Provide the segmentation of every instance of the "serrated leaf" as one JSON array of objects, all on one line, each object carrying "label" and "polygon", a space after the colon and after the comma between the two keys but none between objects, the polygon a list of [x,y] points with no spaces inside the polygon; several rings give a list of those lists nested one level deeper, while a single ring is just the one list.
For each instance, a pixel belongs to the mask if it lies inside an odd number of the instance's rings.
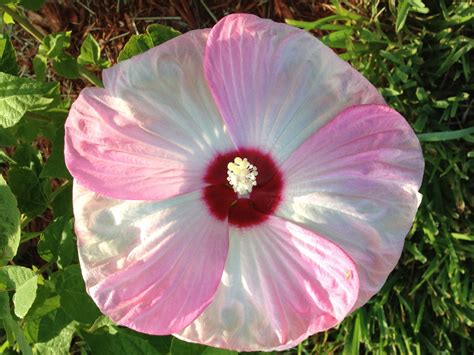
[{"label": "serrated leaf", "polygon": [[37,283],[38,275],[30,269],[19,266],[5,266],[0,269],[0,289],[2,288],[10,290],[15,290],[15,293],[13,297],[14,309],[15,314],[20,318],[23,318],[31,307],[36,297]]},{"label": "serrated leaf", "polygon": [[86,292],[84,283],[79,265],[75,264],[67,267],[61,272],[56,285],[57,292],[60,296],[60,303],[63,310],[73,319],[83,323],[93,323],[98,316],[100,316],[100,311]]},{"label": "serrated leaf", "polygon": [[0,72],[0,127],[10,127],[16,124],[30,108],[34,108],[43,96],[49,93],[49,91],[56,85],[49,83],[41,83],[37,81],[27,79]]},{"label": "serrated leaf", "polygon": [[47,193],[46,189],[48,186],[42,184],[33,170],[23,167],[14,167],[9,170],[8,175],[8,182],[11,189],[17,199],[20,211],[30,217],[34,217],[42,213],[47,208]]},{"label": "serrated leaf", "polygon": [[46,0],[20,0],[20,5],[21,5],[30,10],[35,11],[39,10],[42,7]]},{"label": "serrated leaf", "polygon": [[63,55],[54,59],[53,60],[53,67],[58,75],[62,76],[68,79],[77,79],[80,75],[79,70],[79,66],[75,59],[69,55]]},{"label": "serrated leaf", "polygon": [[20,213],[17,207],[17,200],[9,187],[1,175],[0,176],[0,264],[10,260],[15,256],[19,245],[21,232]]},{"label": "serrated leaf", "polygon": [[67,217],[61,217],[54,220],[41,235],[38,245],[38,252],[45,261],[52,262],[57,262],[62,267],[68,266],[72,261],[75,250],[75,243],[72,231],[72,225]]},{"label": "serrated leaf", "polygon": [[78,56],[77,61],[80,64],[88,64],[99,65],[101,61],[100,58],[101,51],[98,43],[91,34],[88,34],[83,42],[81,46],[79,58]]},{"label": "serrated leaf", "polygon": [[147,27],[146,31],[152,41],[154,46],[159,45],[182,34],[171,27],[159,24],[152,24]]},{"label": "serrated leaf", "polygon": [[0,72],[7,73],[13,75],[18,75],[18,68],[16,60],[16,54],[10,40],[6,35],[0,34]]},{"label": "serrated leaf", "polygon": [[128,59],[134,56],[142,53],[153,47],[154,45],[151,37],[145,34],[138,35],[133,35],[121,51],[117,59],[118,62]]}]

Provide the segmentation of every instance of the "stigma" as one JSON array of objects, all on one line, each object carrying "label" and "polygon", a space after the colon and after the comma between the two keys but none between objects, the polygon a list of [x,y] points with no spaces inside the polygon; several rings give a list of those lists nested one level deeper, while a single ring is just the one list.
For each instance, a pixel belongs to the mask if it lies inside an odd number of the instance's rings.
[{"label": "stigma", "polygon": [[227,166],[227,173],[228,175],[227,180],[239,197],[247,197],[252,191],[253,187],[257,185],[256,178],[258,174],[257,168],[248,161],[247,158],[236,157],[233,162],[229,162]]}]

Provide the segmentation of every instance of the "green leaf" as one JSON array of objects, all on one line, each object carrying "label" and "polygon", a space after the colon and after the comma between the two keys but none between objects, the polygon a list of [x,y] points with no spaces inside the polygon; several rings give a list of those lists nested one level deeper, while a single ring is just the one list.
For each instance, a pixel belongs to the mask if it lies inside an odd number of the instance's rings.
[{"label": "green leaf", "polygon": [[[10,310],[10,304],[8,292],[4,291],[0,291],[0,320],[1,320],[11,315]],[[1,321],[0,323],[1,325]]]},{"label": "green leaf", "polygon": [[17,200],[1,175],[0,176],[0,265],[6,261],[10,261],[16,254],[19,245],[21,232],[20,213],[17,207]]},{"label": "green leaf", "polygon": [[118,62],[128,59],[134,56],[142,53],[153,47],[153,41],[149,35],[143,34],[138,35],[133,35],[121,51],[117,59]]},{"label": "green leaf", "polygon": [[431,142],[443,141],[452,140],[463,138],[467,138],[469,135],[474,134],[474,127],[470,127],[465,129],[449,131],[418,134],[417,136],[420,141]]},{"label": "green leaf", "polygon": [[238,352],[230,350],[208,347],[203,351],[202,355],[238,355]]},{"label": "green leaf", "polygon": [[23,333],[20,327],[16,321],[9,314],[4,320],[4,325],[8,335],[8,333],[9,333],[13,335],[18,343],[20,350],[23,355],[33,355],[32,350],[25,338]]},{"label": "green leaf", "polygon": [[146,31],[152,41],[154,47],[167,41],[180,35],[180,32],[168,26],[163,25],[159,24],[152,24],[147,27]]},{"label": "green leaf", "polygon": [[56,286],[58,294],[60,295],[60,303],[63,310],[73,319],[83,323],[93,323],[98,316],[100,316],[100,311],[86,292],[84,283],[79,265],[75,264],[67,267],[61,272]]},{"label": "green leaf", "polygon": [[0,34],[0,72],[2,72],[13,75],[18,75],[18,68],[16,60],[16,54],[14,49],[9,38],[2,34]]},{"label": "green leaf", "polygon": [[171,344],[170,353],[170,355],[201,355],[206,350],[206,346],[194,343],[189,343],[181,340],[177,338],[173,337]]},{"label": "green leaf", "polygon": [[39,177],[50,177],[70,179],[71,177],[66,167],[64,159],[64,125],[61,125],[57,130],[54,139],[52,143],[52,152],[45,164],[41,173]]},{"label": "green leaf", "polygon": [[16,140],[14,136],[14,131],[10,128],[1,128],[0,126],[0,147],[3,147],[12,146],[16,144]]},{"label": "green leaf", "polygon": [[20,0],[19,4],[30,10],[35,11],[39,10],[43,5],[46,0]]},{"label": "green leaf", "polygon": [[46,57],[39,54],[34,57],[32,62],[34,71],[36,76],[37,81],[45,81],[46,77],[47,69],[47,59]]},{"label": "green leaf", "polygon": [[49,83],[42,83],[24,78],[16,77],[12,75],[0,72],[0,127],[11,127],[17,123],[29,109],[33,108],[37,105],[44,95],[48,94],[55,86],[55,84]]},{"label": "green leaf", "polygon": [[64,54],[64,52],[70,45],[71,35],[71,31],[67,31],[69,32],[64,32],[56,33],[48,35],[44,38],[43,43],[39,47],[38,51],[40,54],[49,58],[56,58]]},{"label": "green leaf", "polygon": [[6,266],[0,269],[0,289],[9,290],[14,289],[15,293],[13,297],[14,311],[19,318],[23,318],[31,307],[36,297],[36,295],[38,276],[30,269],[19,266]]},{"label": "green leaf", "polygon": [[101,61],[100,58],[101,51],[100,47],[98,43],[91,34],[88,34],[82,44],[79,57],[77,59],[78,64],[88,64],[99,65]]},{"label": "green leaf", "polygon": [[67,217],[60,217],[53,221],[41,235],[38,245],[38,253],[45,261],[52,262],[57,262],[59,266],[64,267],[70,265],[73,259],[75,251],[75,242],[72,231],[72,225]]},{"label": "green leaf", "polygon": [[[72,322],[66,326],[59,328],[59,333],[54,337],[45,342],[39,342],[34,344],[34,348],[42,355],[68,355],[71,353],[70,350],[71,344],[75,331],[75,326]],[[56,327],[56,322],[51,325]]]},{"label": "green leaf", "polygon": [[159,354],[159,352],[147,341],[138,335],[136,336],[126,332],[119,330],[119,332],[115,334],[101,333],[103,334],[93,334],[85,333],[83,334],[86,341],[92,350],[92,354],[111,355],[123,354],[132,355]]},{"label": "green leaf", "polygon": [[67,216],[71,217],[73,215],[72,204],[72,184],[67,184],[64,188],[60,188],[52,193],[51,199],[54,199],[51,203],[52,208],[54,216]]},{"label": "green leaf", "polygon": [[180,32],[170,27],[162,25],[156,24],[152,24],[147,27],[146,34],[132,35],[131,37],[122,50],[119,54],[118,58],[118,62],[128,59],[134,56],[142,53],[148,50],[169,40],[181,34]]},{"label": "green leaf", "polygon": [[410,1],[408,0],[401,0],[398,5],[397,11],[397,15],[395,27],[397,34],[404,27],[410,8]]},{"label": "green leaf", "polygon": [[8,175],[8,180],[10,188],[17,198],[19,209],[29,217],[34,217],[42,213],[47,207],[47,186],[42,184],[33,170],[23,167],[14,167],[9,170]]},{"label": "green leaf", "polygon": [[79,66],[74,57],[64,54],[64,55],[57,57],[53,60],[53,67],[58,75],[62,76],[68,79],[75,79],[79,78],[80,74],[79,70]]}]

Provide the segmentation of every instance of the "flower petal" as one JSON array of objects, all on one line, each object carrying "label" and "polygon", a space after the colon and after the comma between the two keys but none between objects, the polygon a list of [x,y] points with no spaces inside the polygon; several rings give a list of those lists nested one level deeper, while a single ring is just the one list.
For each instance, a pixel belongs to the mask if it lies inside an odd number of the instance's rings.
[{"label": "flower petal", "polygon": [[223,272],[228,249],[228,225],[211,217],[202,204],[200,191],[159,202],[145,201],[122,201],[103,197],[75,183],[74,190],[74,203],[75,223],[81,267],[87,290],[103,313],[119,324],[150,334],[168,334],[179,331],[193,321],[213,299]]},{"label": "flower petal", "polygon": [[339,323],[351,309],[357,298],[358,288],[358,276],[354,263],[338,246],[310,231],[271,215],[266,223],[247,229],[231,228],[229,255],[219,289],[213,302],[193,323],[176,336],[185,340],[241,351],[267,350],[282,350],[292,347],[313,333],[325,330]]},{"label": "flower petal", "polygon": [[224,131],[224,126],[209,90],[203,72],[203,56],[208,30],[187,33],[104,71],[105,89],[91,88],[85,89],[72,107],[66,125],[66,142],[65,153],[67,166],[73,176],[84,186],[100,194],[118,199],[149,200],[163,199],[202,188],[205,184],[202,178],[208,163],[217,152],[230,150],[234,146]]},{"label": "flower petal", "polygon": [[286,189],[277,215],[301,224],[333,241],[351,256],[358,268],[360,280],[360,290],[356,308],[366,303],[382,286],[399,259],[406,236],[413,222],[421,197],[418,192],[423,176],[424,162],[419,142],[410,126],[400,114],[386,106],[376,105],[362,105],[348,108],[310,138],[284,162],[281,168],[285,177]]},{"label": "flower petal", "polygon": [[206,77],[220,111],[229,129],[229,133],[237,147],[255,147],[267,152],[271,151],[278,162],[282,161],[314,132],[347,106],[363,103],[384,103],[383,99],[372,85],[360,74],[312,35],[296,28],[246,14],[236,14],[225,17],[211,30],[207,44],[204,64]]}]

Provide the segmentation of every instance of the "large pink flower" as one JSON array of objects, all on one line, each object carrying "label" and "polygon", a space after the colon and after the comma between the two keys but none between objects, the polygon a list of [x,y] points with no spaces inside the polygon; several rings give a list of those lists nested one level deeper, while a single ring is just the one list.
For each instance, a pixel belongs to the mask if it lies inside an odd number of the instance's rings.
[{"label": "large pink flower", "polygon": [[418,140],[404,118],[386,105],[374,86],[311,35],[300,30],[245,14],[229,15],[211,29],[190,32],[104,71],[104,89],[86,88],[71,109],[66,125],[66,163],[75,179],[74,203],[80,260],[88,292],[103,312],[117,323],[150,334],[173,334],[184,340],[238,350],[282,350],[293,346],[315,332],[323,331],[341,322],[350,312],[366,303],[381,287],[398,260],[420,200],[419,190],[424,164]]}]

